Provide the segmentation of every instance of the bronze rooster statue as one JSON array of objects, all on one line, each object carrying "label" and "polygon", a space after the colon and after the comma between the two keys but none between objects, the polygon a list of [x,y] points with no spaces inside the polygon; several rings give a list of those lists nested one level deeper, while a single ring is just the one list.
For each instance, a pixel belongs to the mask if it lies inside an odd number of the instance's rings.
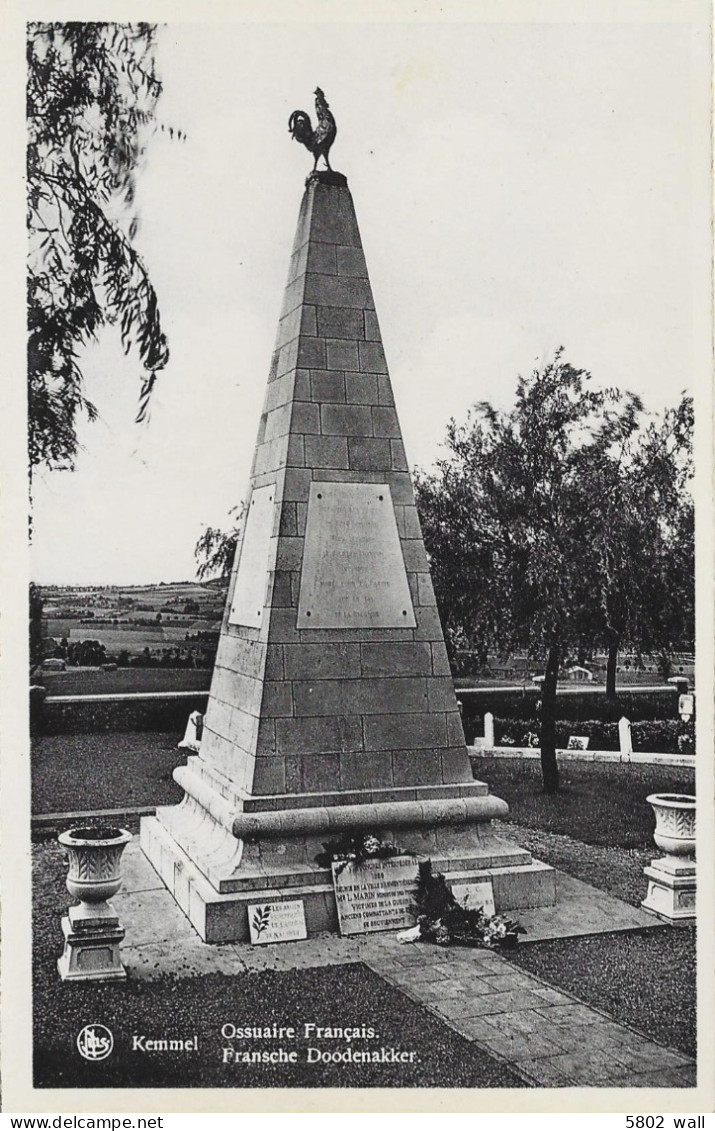
[{"label": "bronze rooster statue", "polygon": [[315,107],[318,120],[314,131],[309,115],[303,111],[299,110],[292,112],[289,121],[289,131],[294,139],[303,144],[314,155],[314,164],[313,171],[317,170],[317,163],[320,156],[324,158],[327,169],[332,171],[328,157],[329,151],[335,139],[337,131],[336,123],[322,90],[318,87],[315,91]]}]

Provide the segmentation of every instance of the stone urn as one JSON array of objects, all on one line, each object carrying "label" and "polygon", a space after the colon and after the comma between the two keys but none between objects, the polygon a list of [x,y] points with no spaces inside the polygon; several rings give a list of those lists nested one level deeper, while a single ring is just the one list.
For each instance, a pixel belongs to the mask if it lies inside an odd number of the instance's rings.
[{"label": "stone urn", "polygon": [[651,794],[646,799],[654,810],[656,821],[654,839],[657,846],[670,856],[681,857],[691,857],[695,855],[696,838],[695,834],[696,812],[696,800],[694,796],[677,794]]},{"label": "stone urn", "polygon": [[132,838],[132,834],[123,829],[102,827],[84,827],[71,829],[59,835],[58,840],[67,850],[69,858],[69,870],[66,880],[67,889],[73,897],[79,899],[82,905],[96,915],[98,910],[97,905],[104,903],[118,892],[121,885],[120,862],[123,851]]},{"label": "stone urn", "polygon": [[641,906],[670,924],[695,922],[696,913],[696,868],[695,857],[696,839],[695,828],[696,800],[694,796],[677,794],[652,794],[646,800],[654,810],[656,821],[654,836],[655,843],[666,855],[654,861],[643,871],[648,880],[648,892]]},{"label": "stone urn", "polygon": [[79,904],[71,907],[61,923],[66,945],[58,963],[58,970],[63,980],[109,980],[126,978],[126,973],[119,958],[119,949],[125,933],[109,900],[121,887],[120,861],[123,852],[133,835],[122,828],[100,827],[75,827],[59,835],[58,841],[68,851],[69,865],[66,885],[70,895],[80,900]]}]

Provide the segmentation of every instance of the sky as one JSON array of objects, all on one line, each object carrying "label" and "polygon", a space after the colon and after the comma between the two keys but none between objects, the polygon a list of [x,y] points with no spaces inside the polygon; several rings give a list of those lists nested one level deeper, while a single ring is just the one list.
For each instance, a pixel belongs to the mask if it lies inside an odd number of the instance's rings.
[{"label": "sky", "polygon": [[632,389],[656,412],[676,402],[700,363],[703,339],[698,327],[701,282],[708,263],[708,61],[690,25],[676,20],[677,7],[660,6],[671,22],[422,22],[411,14],[394,23],[333,22],[170,24],[161,29],[157,63],[164,86],[157,116],[188,135],[184,143],[158,132],[150,142],[138,183],[139,230],[136,239],[156,289],[172,356],[155,389],[149,423],[136,425],[140,369],[111,332],[82,357],[88,395],[100,411],[100,422],[79,426],[82,449],[74,472],[42,473],[35,480],[31,575],[40,584],[131,584],[194,577],[194,546],[205,525],[226,525],[229,510],[244,497],[302,191],[313,159],[288,136],[287,117],[298,107],[314,115],[312,91],[322,86],[338,124],[330,163],[349,177],[409,462],[428,468],[439,455],[449,417],[463,420],[470,405],[483,399],[508,408],[520,373],[527,373],[562,345],[571,364],[588,369],[599,384]]}]

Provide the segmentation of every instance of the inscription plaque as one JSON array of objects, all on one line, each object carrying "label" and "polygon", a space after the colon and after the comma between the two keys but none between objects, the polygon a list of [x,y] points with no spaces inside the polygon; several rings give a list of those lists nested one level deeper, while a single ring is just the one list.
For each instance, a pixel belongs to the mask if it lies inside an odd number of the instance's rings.
[{"label": "inscription plaque", "polygon": [[297,628],[415,628],[416,622],[389,487],[383,484],[335,482],[311,482],[297,622]]},{"label": "inscription plaque", "polygon": [[418,883],[418,861],[411,857],[393,857],[385,860],[368,860],[357,867],[351,862],[341,868],[340,864],[333,863],[332,870],[340,933],[348,935],[398,929],[414,925],[413,907]]},{"label": "inscription plaque", "polygon": [[275,485],[267,485],[253,490],[245,522],[245,527],[232,603],[228,619],[230,624],[259,628],[262,622],[267,580],[269,545],[273,527]]},{"label": "inscription plaque", "polygon": [[481,907],[485,916],[490,917],[495,914],[495,907],[492,880],[474,881],[462,883],[456,883],[451,885],[452,892],[455,898],[461,905],[469,910],[475,910]]},{"label": "inscription plaque", "polygon": [[284,901],[248,905],[248,915],[250,938],[252,945],[297,940],[307,938],[304,904],[303,900],[288,900]]}]

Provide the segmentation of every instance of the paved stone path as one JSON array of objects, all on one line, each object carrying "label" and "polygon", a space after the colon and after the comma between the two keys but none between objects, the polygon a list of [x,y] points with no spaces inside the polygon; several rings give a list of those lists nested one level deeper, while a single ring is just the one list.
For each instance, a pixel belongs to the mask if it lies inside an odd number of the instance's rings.
[{"label": "paved stone path", "polygon": [[[665,1048],[515,966],[500,954],[480,949],[445,949],[424,944],[400,944],[393,933],[347,938],[324,936],[296,942],[253,947],[246,944],[207,945],[201,941],[135,843],[125,851],[125,890],[113,900],[127,932],[127,944],[122,949],[123,962],[132,976],[149,979],[171,973],[178,975],[283,970],[362,962],[457,1032],[515,1070],[527,1084],[545,1087],[696,1087],[695,1061],[679,1051]],[[585,888],[604,910],[604,894],[560,875],[562,897],[558,914],[552,909],[528,912],[530,928],[540,938],[578,934],[574,920]],[[619,922],[623,929],[639,925],[642,913],[614,901],[621,909]]]}]

